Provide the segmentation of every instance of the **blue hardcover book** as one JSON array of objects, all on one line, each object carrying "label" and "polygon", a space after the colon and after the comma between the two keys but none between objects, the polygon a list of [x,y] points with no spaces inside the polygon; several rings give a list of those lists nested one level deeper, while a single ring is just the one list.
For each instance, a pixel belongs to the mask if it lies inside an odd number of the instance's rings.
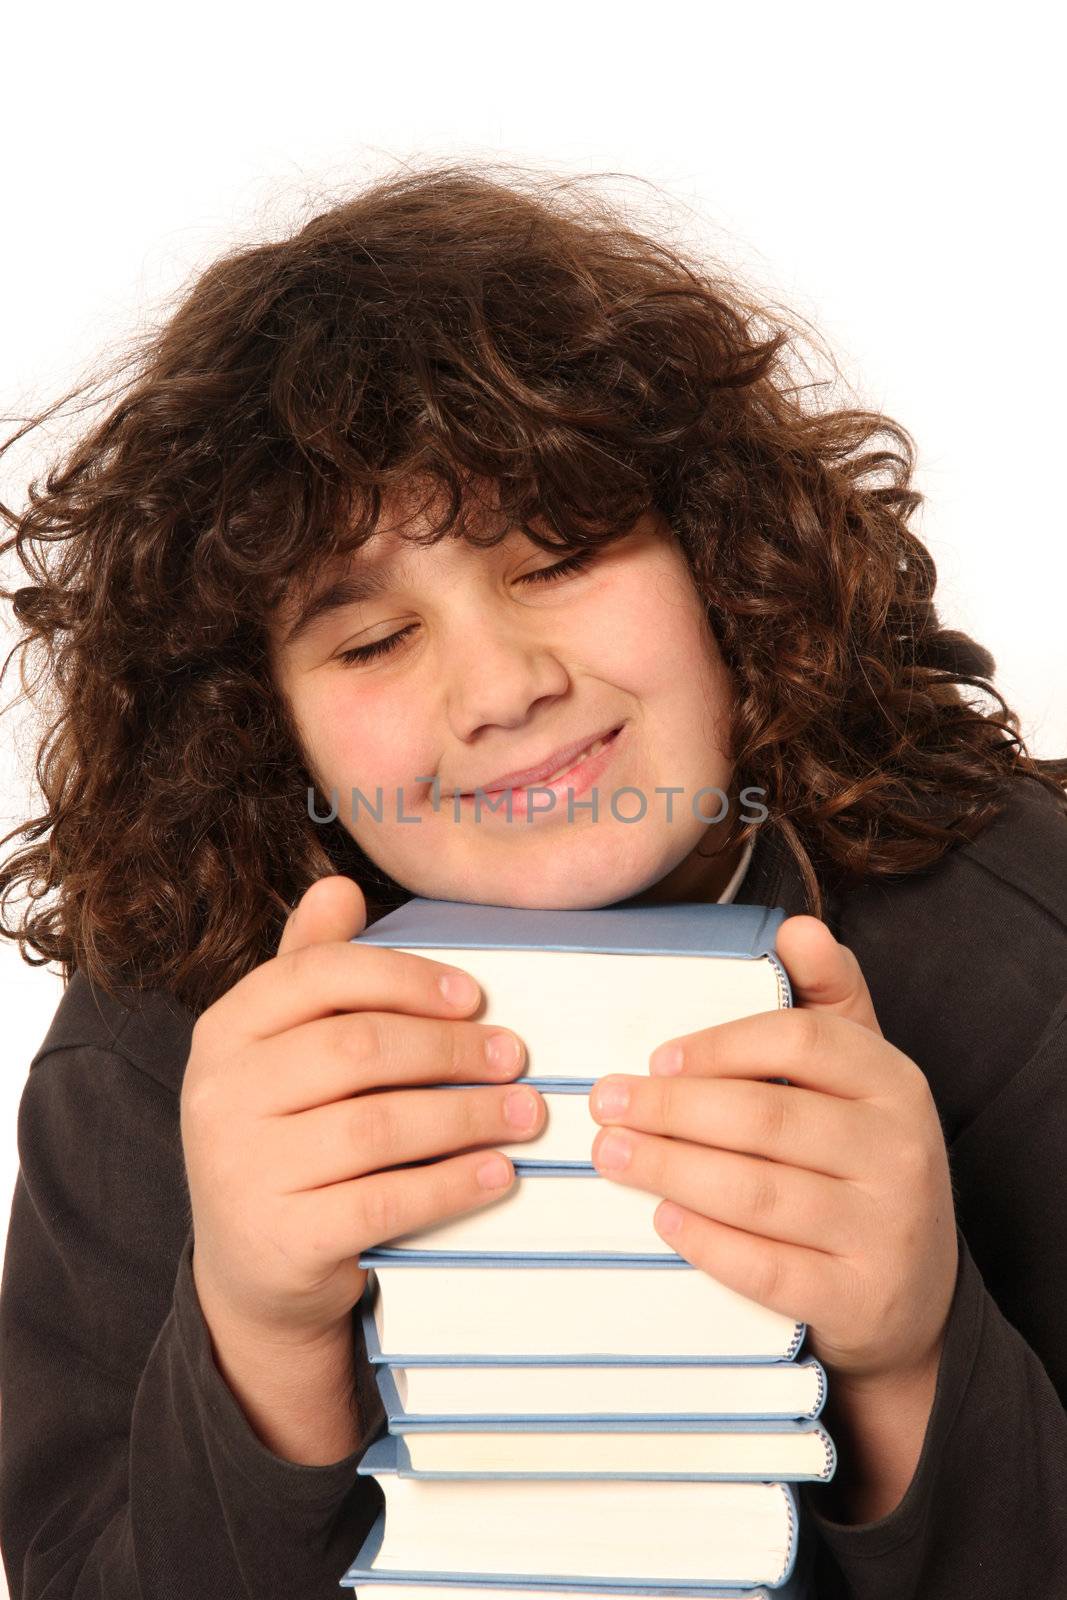
[{"label": "blue hardcover book", "polygon": [[416,897],[371,925],[353,942],[389,946],[466,969],[483,989],[483,1006],[471,1020],[508,1027],[523,1039],[527,1052],[524,1074],[539,1081],[589,1084],[606,1072],[646,1072],[649,1054],[664,1040],[758,1012],[790,1006],[792,999],[788,977],[774,950],[774,937],[786,914],[780,907],[688,904],[583,910],[552,910],[506,907]]},{"label": "blue hardcover book", "polygon": [[368,1260],[381,1261],[398,1256],[446,1254],[453,1258],[508,1254],[523,1258],[604,1257],[625,1261],[661,1257],[679,1259],[672,1245],[657,1232],[652,1219],[663,1198],[648,1191],[612,1182],[595,1170],[552,1165],[522,1174],[502,1196],[476,1210],[445,1219],[365,1251]]},{"label": "blue hardcover book", "polygon": [[396,1581],[475,1584],[559,1588],[608,1587],[628,1594],[652,1586],[684,1591],[763,1585],[775,1590],[793,1574],[798,1550],[798,1503],[790,1483],[632,1477],[417,1477],[400,1473],[397,1438],[386,1434],[369,1445],[356,1470],[379,1481],[386,1505],[342,1581],[361,1584],[372,1571]]},{"label": "blue hardcover book", "polygon": [[631,907],[614,906],[566,910],[514,907],[415,896],[356,936],[358,942],[412,948],[554,950],[578,953],[602,952],[641,955],[688,955],[772,959],[789,985],[774,951],[775,934],[785,917],[784,910],[760,905],[688,903]]},{"label": "blue hardcover book", "polygon": [[386,1362],[381,1354],[373,1315],[365,1305],[360,1314],[366,1347],[391,1432],[517,1421],[526,1423],[623,1422],[659,1427],[683,1418],[705,1423],[722,1419],[813,1420],[821,1414],[826,1398],[826,1373],[817,1359],[753,1363],[675,1363],[654,1355],[637,1362],[523,1362],[512,1360]]},{"label": "blue hardcover book", "polygon": [[416,1577],[401,1578],[391,1572],[377,1570],[372,1564],[381,1546],[384,1533],[384,1513],[378,1513],[355,1560],[340,1580],[341,1587],[378,1587],[381,1600],[563,1600],[570,1594],[585,1600],[679,1600],[813,1600],[810,1586],[815,1546],[804,1519],[800,1518],[795,1561],[789,1574],[780,1585],[713,1586],[627,1585],[586,1582],[560,1583],[550,1573],[529,1577],[514,1576],[506,1583],[474,1576],[459,1582],[449,1573],[419,1573]]},{"label": "blue hardcover book", "polygon": [[790,1361],[800,1352],[807,1325],[743,1297],[676,1255],[642,1258],[481,1256],[475,1258],[398,1252],[391,1258],[370,1250],[359,1256],[359,1265],[371,1268],[361,1305],[374,1317],[377,1347],[388,1362],[401,1366],[422,1359],[450,1362],[512,1360],[551,1363],[619,1361],[640,1364],[658,1358],[671,1363],[742,1363]]},{"label": "blue hardcover book", "polygon": [[476,977],[484,1000],[473,1020],[506,1026],[522,1038],[527,1052],[523,1075],[547,1092],[547,1122],[536,1138],[501,1146],[518,1165],[519,1181],[492,1204],[380,1244],[368,1257],[419,1251],[477,1254],[675,1255],[650,1222],[660,1198],[600,1178],[589,1154],[598,1128],[588,1106],[589,1089],[604,1072],[647,1072],[648,1057],[663,1040],[792,1003],[787,974],[774,952],[774,937],[786,913],[766,906],[692,904],[562,911],[494,906],[416,897],[365,930],[354,942],[386,945],[463,967]]},{"label": "blue hardcover book", "polygon": [[551,1574],[511,1577],[507,1583],[473,1576],[462,1582],[448,1573],[422,1573],[406,1578],[373,1567],[384,1537],[384,1513],[378,1513],[355,1560],[340,1581],[341,1586],[378,1587],[381,1600],[562,1600],[570,1594],[585,1600],[699,1600],[813,1600],[810,1586],[815,1550],[814,1541],[803,1517],[799,1522],[795,1561],[787,1577],[778,1585],[690,1585],[600,1584],[593,1582],[560,1582]]},{"label": "blue hardcover book", "polygon": [[[500,1420],[447,1418],[437,1422],[409,1422],[401,1412],[387,1423],[397,1442],[397,1472],[404,1476],[444,1478],[605,1478],[638,1476],[646,1480],[829,1481],[836,1471],[836,1450],[828,1432],[811,1419],[732,1418],[710,1421],[685,1415],[651,1424],[640,1417],[552,1420],[513,1414]],[[380,1390],[388,1379],[388,1368],[376,1372]]]}]

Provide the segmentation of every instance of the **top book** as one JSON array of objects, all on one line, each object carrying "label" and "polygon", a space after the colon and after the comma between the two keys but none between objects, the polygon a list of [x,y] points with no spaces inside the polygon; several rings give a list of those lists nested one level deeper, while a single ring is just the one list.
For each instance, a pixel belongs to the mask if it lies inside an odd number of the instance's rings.
[{"label": "top book", "polygon": [[786,914],[781,908],[736,904],[683,904],[567,910],[507,907],[415,897],[365,930],[353,942],[388,946],[466,969],[483,988],[483,1004],[470,1020],[507,1027],[521,1036],[527,1049],[523,1076],[542,1082],[586,1082],[610,1072],[647,1073],[649,1056],[663,1041],[749,1015],[792,1005],[788,975],[774,951],[775,934]]}]

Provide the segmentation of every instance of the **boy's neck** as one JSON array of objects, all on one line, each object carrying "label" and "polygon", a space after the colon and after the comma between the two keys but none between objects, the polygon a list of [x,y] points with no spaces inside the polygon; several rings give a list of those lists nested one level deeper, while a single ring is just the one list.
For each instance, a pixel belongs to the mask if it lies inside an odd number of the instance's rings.
[{"label": "boy's neck", "polygon": [[748,848],[748,841],[742,841],[727,850],[701,856],[693,852],[661,879],[647,889],[615,904],[624,907],[679,903],[716,903],[729,884]]}]

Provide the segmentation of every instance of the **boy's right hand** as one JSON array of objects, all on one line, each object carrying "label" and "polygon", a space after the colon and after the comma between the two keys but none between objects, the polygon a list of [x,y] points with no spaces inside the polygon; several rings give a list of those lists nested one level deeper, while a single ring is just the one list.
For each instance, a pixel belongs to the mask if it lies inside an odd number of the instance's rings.
[{"label": "boy's right hand", "polygon": [[[196,1020],[181,1093],[181,1129],[194,1232],[193,1274],[202,1305],[233,1328],[280,1343],[313,1344],[345,1325],[367,1279],[357,1257],[367,1248],[500,1198],[515,1177],[506,1156],[483,1147],[533,1135],[545,1120],[543,1098],[529,1086],[509,1086],[525,1060],[521,1041],[510,1065],[490,1062],[485,1047],[502,1030],[462,1019],[480,1005],[481,992],[471,978],[469,997],[455,1004],[438,986],[439,978],[458,969],[408,952],[350,942],[366,925],[365,897],[352,879],[334,875],[310,885],[286,924],[277,953],[236,983]],[[509,1121],[504,1107],[513,1094],[534,1107],[528,1128]],[[451,1082],[479,1085],[441,1092],[432,1085]],[[415,1160],[425,1166],[382,1171]]]}]

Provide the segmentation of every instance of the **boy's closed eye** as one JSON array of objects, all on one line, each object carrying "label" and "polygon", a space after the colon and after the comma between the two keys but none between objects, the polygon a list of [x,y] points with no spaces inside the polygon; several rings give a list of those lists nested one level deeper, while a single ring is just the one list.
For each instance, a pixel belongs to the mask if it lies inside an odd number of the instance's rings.
[{"label": "boy's closed eye", "polygon": [[[549,566],[537,568],[520,576],[517,582],[521,584],[548,584],[557,582],[569,576],[588,570],[595,560],[595,551],[579,551],[566,558]],[[413,624],[401,630],[365,645],[350,648],[339,653],[337,659],[347,664],[363,663],[378,659],[394,650],[405,637],[409,636],[415,625]]]}]

